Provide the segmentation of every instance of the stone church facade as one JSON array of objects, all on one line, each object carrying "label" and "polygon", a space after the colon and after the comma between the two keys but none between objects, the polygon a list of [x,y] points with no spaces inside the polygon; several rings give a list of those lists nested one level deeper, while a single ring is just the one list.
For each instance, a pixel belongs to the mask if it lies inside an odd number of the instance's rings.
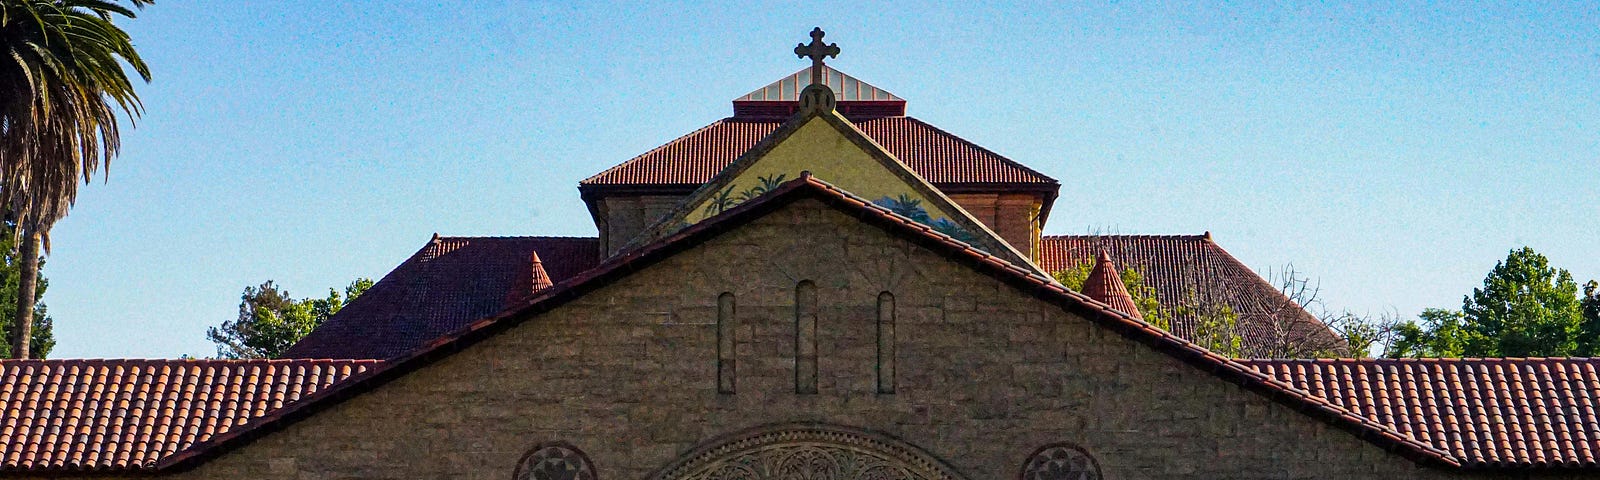
[{"label": "stone church facade", "polygon": [[[0,362],[0,475],[28,478],[114,477],[367,479],[452,478],[567,480],[842,479],[1483,478],[1588,478],[1597,475],[1596,363],[1587,359],[1431,360],[1246,360],[1217,355],[1128,311],[1120,281],[1071,291],[1048,277],[1035,233],[989,227],[994,217],[981,218],[912,171],[845,117],[834,93],[815,83],[828,97],[799,104],[788,120],[695,191],[681,193],[650,222],[604,227],[636,238],[575,242],[539,240],[531,255],[508,242],[437,239],[383,281],[350,309],[281,360],[65,360]],[[477,285],[486,306],[405,302],[437,282]],[[803,168],[736,203],[717,202],[720,195],[789,167]],[[578,269],[540,259],[564,248],[594,255],[595,264]],[[451,252],[520,261],[446,268]],[[907,202],[877,202],[876,190],[919,199],[923,210],[904,215]],[[782,163],[786,151],[851,161]],[[476,308],[493,310],[432,333],[442,319],[465,317]],[[384,332],[409,325],[410,336]]]}]

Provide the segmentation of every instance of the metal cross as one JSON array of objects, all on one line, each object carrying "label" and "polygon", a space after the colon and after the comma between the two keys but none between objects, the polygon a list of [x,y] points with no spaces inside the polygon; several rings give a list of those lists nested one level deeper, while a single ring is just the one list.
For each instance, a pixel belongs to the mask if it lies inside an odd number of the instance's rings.
[{"label": "metal cross", "polygon": [[797,45],[794,51],[799,58],[812,58],[811,84],[816,85],[823,84],[822,71],[824,64],[823,59],[830,56],[836,58],[840,50],[837,44],[827,44],[822,41],[825,34],[819,27],[815,27],[810,33],[812,41],[809,45],[802,43]]}]

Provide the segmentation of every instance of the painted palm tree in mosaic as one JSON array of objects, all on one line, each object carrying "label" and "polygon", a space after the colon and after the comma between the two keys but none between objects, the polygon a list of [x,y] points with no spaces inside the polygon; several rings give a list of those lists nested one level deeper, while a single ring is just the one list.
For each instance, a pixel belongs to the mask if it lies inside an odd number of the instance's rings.
[{"label": "painted palm tree in mosaic", "polygon": [[154,2],[145,0],[0,0],[0,198],[21,239],[22,273],[18,289],[16,331],[12,332],[14,356],[27,358],[41,246],[48,252],[48,232],[55,222],[66,215],[75,200],[80,180],[86,183],[118,153],[120,146],[117,112],[122,111],[132,122],[143,110],[124,65],[148,83],[151,73],[136,51],[128,34],[112,22],[113,18],[135,18],[134,11]]}]

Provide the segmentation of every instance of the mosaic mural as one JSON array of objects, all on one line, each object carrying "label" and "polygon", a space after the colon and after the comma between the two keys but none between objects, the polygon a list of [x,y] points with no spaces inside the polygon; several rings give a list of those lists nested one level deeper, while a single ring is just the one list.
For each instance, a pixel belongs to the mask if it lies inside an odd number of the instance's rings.
[{"label": "mosaic mural", "polygon": [[968,244],[977,245],[978,241],[977,237],[948,218],[943,217],[935,218],[922,206],[922,201],[903,194],[893,198],[884,196],[872,202],[897,214],[901,215],[928,226],[941,233]]},{"label": "mosaic mural", "polygon": [[759,184],[751,187],[736,194],[734,193],[740,186],[732,185],[713,196],[708,202],[704,210],[704,216],[709,217],[719,214],[726,210],[745,202],[758,197],[779,187],[785,180],[786,174],[778,174],[774,176],[764,176],[758,178]]}]

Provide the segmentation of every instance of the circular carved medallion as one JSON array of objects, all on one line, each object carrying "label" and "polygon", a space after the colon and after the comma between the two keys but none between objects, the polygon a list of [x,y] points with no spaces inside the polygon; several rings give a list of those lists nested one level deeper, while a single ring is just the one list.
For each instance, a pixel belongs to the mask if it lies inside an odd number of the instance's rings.
[{"label": "circular carved medallion", "polygon": [[767,427],[732,436],[700,448],[652,476],[652,480],[962,480],[960,476],[942,462],[917,448],[887,436],[843,427],[807,424]]},{"label": "circular carved medallion", "polygon": [[575,447],[564,443],[554,442],[539,445],[530,450],[519,462],[514,474],[513,480],[596,480],[596,475],[593,466],[587,457]]},{"label": "circular carved medallion", "polygon": [[1101,480],[1100,469],[1096,461],[1079,447],[1063,443],[1045,445],[1028,458],[1023,467],[1021,480]]}]

